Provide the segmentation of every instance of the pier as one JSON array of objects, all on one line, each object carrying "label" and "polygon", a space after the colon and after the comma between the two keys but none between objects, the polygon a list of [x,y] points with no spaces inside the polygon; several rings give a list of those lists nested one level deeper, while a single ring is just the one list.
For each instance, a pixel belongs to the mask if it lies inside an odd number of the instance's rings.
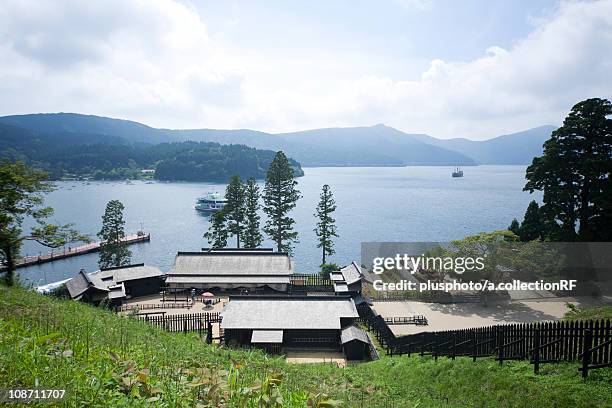
[{"label": "pier", "polygon": [[[54,261],[74,256],[100,251],[101,241],[99,241],[79,246],[64,248],[62,250],[52,251],[50,253],[32,256],[21,257],[16,263],[16,268],[20,268],[40,264]],[[127,245],[150,241],[150,234],[147,234],[142,231],[139,231],[135,234],[126,236],[123,240]],[[1,265],[0,271],[6,269],[6,265]]]}]

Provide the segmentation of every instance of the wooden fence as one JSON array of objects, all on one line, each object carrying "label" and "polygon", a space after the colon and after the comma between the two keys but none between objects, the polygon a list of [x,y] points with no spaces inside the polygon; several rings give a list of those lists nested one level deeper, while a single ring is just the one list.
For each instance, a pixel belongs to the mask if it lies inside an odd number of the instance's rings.
[{"label": "wooden fence", "polygon": [[209,323],[213,323],[220,322],[221,319],[219,313],[194,313],[190,314],[172,315],[168,316],[164,315],[158,316],[136,316],[135,318],[162,329],[172,332],[180,332],[197,331],[201,333],[207,331]]},{"label": "wooden fence", "polygon": [[135,310],[139,311],[143,310],[166,309],[191,308],[193,304],[186,302],[179,302],[175,303],[170,303],[148,304],[124,304],[116,307],[114,312],[121,312]]},{"label": "wooden fence", "polygon": [[333,282],[329,279],[324,278],[319,275],[293,274],[290,278],[290,283],[288,289],[290,293],[319,292],[334,292]]},{"label": "wooden fence", "polygon": [[581,363],[582,376],[586,379],[589,370],[606,367],[612,367],[612,334],[610,320],[591,320],[587,321],[576,321],[538,322],[527,324],[498,325],[480,328],[434,332],[426,332],[393,338],[386,343],[388,354],[406,354],[417,353],[422,356],[430,355],[437,359],[440,355],[453,359],[459,356],[471,357],[474,361],[481,357],[495,357],[501,365],[506,360],[529,360],[534,366],[534,373],[539,372],[540,364],[577,361]]}]

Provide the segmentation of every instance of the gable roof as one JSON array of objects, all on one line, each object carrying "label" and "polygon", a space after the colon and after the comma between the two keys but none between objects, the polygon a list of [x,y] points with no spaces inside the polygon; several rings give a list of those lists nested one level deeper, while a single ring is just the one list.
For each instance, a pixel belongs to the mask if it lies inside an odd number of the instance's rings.
[{"label": "gable roof", "polygon": [[292,273],[292,264],[288,254],[266,251],[212,251],[208,252],[178,252],[172,269],[168,274],[169,277],[174,276],[283,276],[289,277]]},{"label": "gable roof", "polygon": [[360,341],[367,344],[371,343],[366,332],[361,329],[353,325],[343,328],[341,334],[341,344],[344,344],[354,340]]},{"label": "gable roof", "polygon": [[285,296],[252,296],[232,296],[221,313],[221,327],[225,329],[257,329],[268,330],[291,329],[341,329],[340,318],[357,318],[358,314],[353,300],[347,297],[317,296]]},{"label": "gable roof", "polygon": [[87,290],[91,289],[104,292],[109,292],[107,285],[98,278],[86,273],[83,269],[74,277],[65,283],[72,299],[78,298],[84,294]]},{"label": "gable roof", "polygon": [[354,261],[348,265],[340,269],[340,272],[344,278],[345,282],[350,285],[359,281],[362,277],[361,269]]},{"label": "gable roof", "polygon": [[156,267],[143,264],[135,264],[131,265],[109,268],[103,269],[99,271],[93,272],[90,276],[94,275],[104,282],[112,282],[112,284],[117,284],[123,282],[154,277],[159,277],[164,275],[160,269]]},{"label": "gable roof", "polygon": [[143,264],[135,264],[126,266],[116,267],[105,269],[87,274],[83,269],[74,277],[65,283],[72,299],[79,299],[87,290],[94,290],[104,292],[109,292],[109,298],[119,298],[125,295],[125,289],[123,282],[140,279],[163,276],[163,272],[156,267],[146,266]]}]

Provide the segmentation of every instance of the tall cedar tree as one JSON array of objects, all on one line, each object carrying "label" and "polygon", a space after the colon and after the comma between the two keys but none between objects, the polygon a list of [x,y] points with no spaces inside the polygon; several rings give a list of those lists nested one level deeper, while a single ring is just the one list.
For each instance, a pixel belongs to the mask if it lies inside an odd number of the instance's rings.
[{"label": "tall cedar tree", "polygon": [[318,219],[316,226],[313,231],[314,231],[318,238],[317,248],[322,248],[322,265],[326,265],[326,256],[335,254],[333,239],[333,237],[338,237],[334,218],[332,218],[332,214],[337,208],[329,185],[325,184],[320,195],[320,199],[315,212],[313,215]]},{"label": "tall cedar tree", "polygon": [[523,222],[521,224],[518,234],[521,240],[525,242],[540,239],[543,237],[544,229],[541,218],[541,214],[539,204],[534,200],[532,200],[529,205],[526,211]]},{"label": "tall cedar tree", "polygon": [[225,214],[223,210],[216,212],[212,214],[211,219],[211,224],[208,231],[204,234],[204,238],[208,241],[211,246],[216,249],[221,248],[225,248],[227,245],[228,236],[229,234],[227,228]]},{"label": "tall cedar tree", "polygon": [[[527,182],[524,190],[532,192],[536,190],[544,191],[541,213],[548,237],[552,240],[563,241],[612,241],[612,120],[606,117],[612,115],[612,104],[606,99],[593,98],[585,100],[576,104],[564,121],[563,126],[553,132],[551,138],[544,143],[544,156],[535,158],[526,173]],[[577,223],[580,227],[576,233]]]},{"label": "tall cedar tree", "polygon": [[[38,170],[29,168],[22,162],[11,163],[4,161],[0,163],[0,261],[6,266],[4,278],[8,286],[12,286],[14,282],[16,263],[19,257],[23,241],[35,241],[48,248],[58,248],[69,243],[80,241],[88,242],[90,240],[73,229],[71,224],[61,225],[50,224],[46,222],[47,218],[53,215],[54,210],[50,207],[44,207],[44,194],[53,190],[54,186],[46,181],[48,174]],[[36,224],[31,229],[28,235],[23,233],[22,226],[25,218],[31,218]]]},{"label": "tall cedar tree", "polygon": [[124,229],[125,223],[123,216],[124,205],[118,200],[110,200],[107,204],[102,220],[102,227],[99,233],[97,234],[101,241],[98,264],[101,269],[105,268],[129,265],[131,260],[131,253],[125,241],[125,233]]},{"label": "tall cedar tree", "polygon": [[236,248],[240,248],[241,243],[240,239],[244,229],[245,217],[245,188],[240,178],[237,174],[230,178],[230,181],[226,188],[225,197],[227,201],[223,209],[227,223],[227,229],[230,234],[236,236]]},{"label": "tall cedar tree", "polygon": [[297,242],[298,234],[293,228],[295,220],[287,215],[295,207],[300,195],[296,187],[297,183],[294,179],[294,171],[283,151],[278,151],[268,169],[267,174],[263,197],[264,201],[264,211],[268,217],[263,231],[276,243],[278,252],[286,252],[291,254],[293,249],[292,243]]},{"label": "tall cedar tree", "polygon": [[260,207],[259,200],[260,197],[259,188],[254,178],[250,178],[246,183],[245,192],[245,226],[243,234],[244,234],[244,248],[256,248],[260,246],[262,241],[262,236],[260,230],[260,216],[257,214]]}]

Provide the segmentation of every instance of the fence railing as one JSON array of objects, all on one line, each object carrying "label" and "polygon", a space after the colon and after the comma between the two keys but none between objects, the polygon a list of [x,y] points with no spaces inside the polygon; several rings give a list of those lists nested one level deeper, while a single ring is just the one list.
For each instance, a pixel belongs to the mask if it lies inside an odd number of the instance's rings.
[{"label": "fence railing", "polygon": [[162,329],[172,332],[180,332],[197,331],[201,333],[207,331],[209,323],[213,323],[220,322],[221,318],[219,313],[194,313],[190,314],[173,315],[169,316],[165,315],[157,316],[136,316],[135,318]]},{"label": "fence railing", "polygon": [[524,324],[499,325],[479,328],[433,332],[425,332],[406,336],[396,337],[388,343],[387,350],[389,354],[406,354],[417,353],[421,355],[431,355],[437,359],[440,355],[454,359],[458,356],[467,356],[475,360],[480,357],[494,357],[501,363],[510,360],[529,360],[534,366],[534,372],[539,372],[540,365],[547,363],[580,361],[582,376],[587,377],[589,370],[605,367],[612,367],[612,334],[610,320],[591,320],[587,321],[573,321],[539,322]]},{"label": "fence railing", "polygon": [[148,304],[124,304],[116,307],[115,310],[117,312],[121,312],[135,310],[141,311],[142,310],[165,309],[192,308],[192,304],[187,302],[177,302],[175,303],[170,303]]},{"label": "fence railing", "polygon": [[301,285],[324,286],[334,286],[331,280],[323,277],[319,275],[297,274],[290,275],[290,283],[295,286]]}]

